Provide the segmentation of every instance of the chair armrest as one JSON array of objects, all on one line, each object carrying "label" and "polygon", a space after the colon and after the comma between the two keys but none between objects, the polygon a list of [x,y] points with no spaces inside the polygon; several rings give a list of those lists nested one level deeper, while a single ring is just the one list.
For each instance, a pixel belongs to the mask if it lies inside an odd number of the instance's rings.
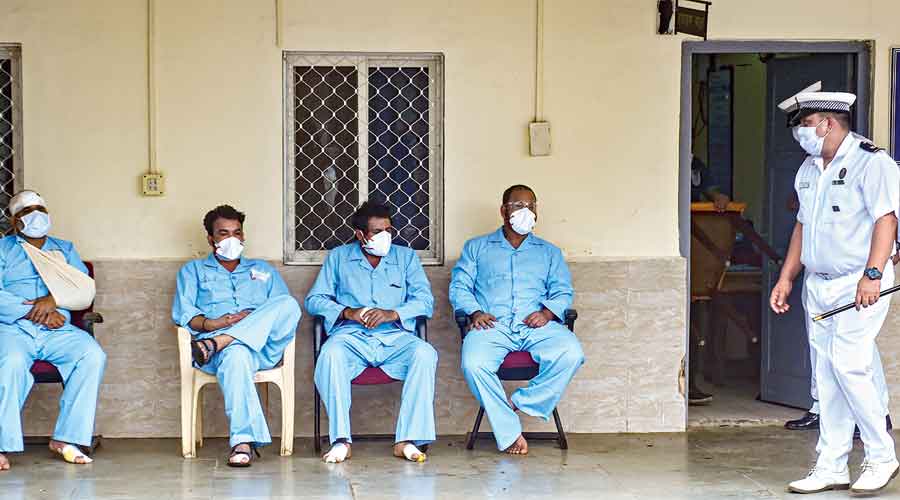
[{"label": "chair armrest", "polygon": [[177,341],[179,356],[179,363],[180,369],[183,374],[187,371],[193,369],[193,362],[190,341],[191,343],[191,335],[189,331],[182,327],[177,327]]},{"label": "chair armrest", "polygon": [[314,360],[317,359],[323,344],[327,339],[327,335],[325,331],[325,317],[321,315],[316,315],[313,319],[313,346]]},{"label": "chair armrest", "polygon": [[570,331],[574,332],[574,324],[578,317],[578,313],[576,309],[566,309],[564,313],[564,322],[567,327]]},{"label": "chair armrest", "polygon": [[427,342],[427,316],[418,316],[416,319],[415,333],[417,337]]},{"label": "chair armrest", "polygon": [[83,315],[84,322],[100,323],[104,323],[104,319],[101,313],[97,312],[88,312]]},{"label": "chair armrest", "polygon": [[464,339],[466,335],[470,319],[468,315],[462,310],[455,310],[454,315],[455,321],[457,325],[462,339]]},{"label": "chair armrest", "polygon": [[101,313],[95,312],[87,312],[82,315],[82,325],[87,332],[92,336],[94,336],[94,325],[99,323],[103,323],[105,321]]}]

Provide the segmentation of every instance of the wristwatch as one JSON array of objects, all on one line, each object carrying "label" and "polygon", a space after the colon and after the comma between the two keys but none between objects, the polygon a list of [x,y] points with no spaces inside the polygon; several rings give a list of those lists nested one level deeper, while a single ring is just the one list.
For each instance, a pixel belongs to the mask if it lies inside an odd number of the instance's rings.
[{"label": "wristwatch", "polygon": [[880,280],[882,277],[882,273],[877,267],[872,267],[865,270],[864,274],[868,279],[873,280]]}]

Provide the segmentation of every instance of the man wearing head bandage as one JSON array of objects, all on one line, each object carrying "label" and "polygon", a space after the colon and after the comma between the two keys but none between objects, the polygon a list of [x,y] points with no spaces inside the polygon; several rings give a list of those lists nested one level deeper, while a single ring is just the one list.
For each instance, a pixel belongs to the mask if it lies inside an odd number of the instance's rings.
[{"label": "man wearing head bandage", "polygon": [[[453,309],[469,315],[471,331],[464,338],[461,356],[462,370],[470,389],[487,413],[499,449],[509,454],[524,455],[528,450],[517,411],[548,420],[573,376],[584,362],[584,354],[578,339],[563,323],[566,309],[571,306],[574,292],[568,267],[559,248],[532,234],[537,218],[537,201],[534,191],[526,185],[514,185],[504,191],[500,208],[503,226],[492,233],[467,241],[452,273],[449,296]],[[507,353],[526,350],[539,365],[539,374],[525,387],[519,388],[508,397],[496,373]]]},{"label": "man wearing head bandage", "polygon": [[[0,471],[9,469],[10,463],[4,452],[23,452],[21,410],[34,381],[30,369],[35,360],[51,362],[58,370],[64,382],[59,415],[50,445],[51,449],[71,463],[83,464],[92,462],[77,446],[89,446],[94,428],[95,412],[99,389],[105,366],[106,356],[93,337],[71,324],[69,309],[83,309],[93,298],[93,282],[87,276],[87,269],[71,242],[48,236],[51,221],[45,201],[35,191],[22,191],[12,198],[8,207],[13,234],[0,239]],[[87,290],[75,290],[56,287],[57,283],[88,283]],[[72,298],[73,293],[83,292],[81,298]]]},{"label": "man wearing head bandage", "polygon": [[350,218],[356,241],[330,250],[305,303],[310,314],[323,316],[329,340],[322,346],[315,368],[315,383],[325,405],[329,418],[329,436],[332,447],[322,458],[327,463],[341,462],[350,457],[351,437],[350,420],[351,382],[369,366],[378,367],[393,379],[404,381],[393,449],[394,456],[417,462],[426,461],[426,455],[418,448],[435,440],[435,429],[433,405],[437,351],[413,333],[418,316],[432,317],[434,301],[428,280],[416,252],[409,247],[392,244],[392,226],[390,210],[384,205],[365,201]]},{"label": "man wearing head bandage", "polygon": [[229,467],[250,467],[256,448],[271,444],[271,437],[254,382],[256,371],[271,369],[281,362],[286,348],[294,338],[301,315],[300,307],[276,269],[267,262],[242,256],[245,242],[243,228],[245,214],[228,205],[222,205],[208,212],[203,221],[211,251],[207,257],[189,262],[183,266],[178,275],[172,314],[173,322],[192,333],[192,356],[195,364],[200,370],[216,376],[224,397],[226,414],[229,420],[229,436],[231,449],[227,463]]},{"label": "man wearing head bandage", "polygon": [[[802,301],[807,318],[855,301],[856,308],[820,321],[806,321],[820,412],[817,462],[806,478],[790,483],[789,491],[807,493],[850,488],[853,494],[871,494],[884,488],[900,469],[893,440],[886,426],[887,400],[876,339],[889,311],[890,296],[879,298],[880,292],[894,283],[894,268],[890,260],[897,236],[897,213],[900,202],[900,172],[891,158],[868,140],[850,131],[850,112],[857,96],[842,92],[823,92],[820,81],[779,104],[798,144],[808,155],[796,174],[794,186],[800,204],[786,259],[770,297],[770,306],[777,315],[787,313],[794,279],[804,270]],[[857,478],[851,487],[848,459],[853,447],[854,425],[858,426],[866,455]]]}]

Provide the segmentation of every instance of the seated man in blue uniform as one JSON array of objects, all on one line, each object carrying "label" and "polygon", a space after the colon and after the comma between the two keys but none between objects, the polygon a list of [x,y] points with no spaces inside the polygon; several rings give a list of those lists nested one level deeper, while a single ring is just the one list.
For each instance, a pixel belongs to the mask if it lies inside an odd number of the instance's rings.
[{"label": "seated man in blue uniform", "polygon": [[273,368],[280,362],[287,346],[294,337],[301,315],[299,305],[276,270],[264,261],[242,257],[244,242],[243,223],[246,215],[227,205],[222,205],[207,213],[203,221],[211,251],[207,257],[189,262],[179,271],[172,313],[173,322],[192,332],[192,353],[195,364],[202,370],[216,376],[224,397],[226,414],[229,420],[231,453],[228,459],[228,466],[249,467],[256,448],[270,444],[271,437],[253,380],[255,372]]},{"label": "seated man in blue uniform", "polygon": [[434,348],[414,334],[416,317],[432,315],[434,302],[429,283],[416,252],[410,248],[392,244],[391,214],[387,206],[365,201],[350,219],[357,240],[331,250],[305,302],[309,314],[324,316],[329,339],[323,346],[316,364],[314,379],[329,416],[329,435],[332,448],[322,458],[327,463],[340,463],[351,456],[351,431],[350,427],[351,381],[369,366],[380,367],[389,377],[404,381],[397,423],[393,455],[421,463],[427,459],[419,447],[435,440],[435,429],[433,403],[437,354]]},{"label": "seated man in blue uniform", "polygon": [[[511,454],[527,454],[528,448],[516,411],[548,420],[571,379],[585,360],[578,338],[563,325],[564,312],[572,304],[573,290],[569,271],[559,248],[531,233],[537,219],[537,200],[532,188],[515,184],[503,193],[500,212],[504,225],[495,232],[469,240],[464,246],[460,258],[452,272],[449,297],[454,310],[463,310],[470,318],[470,332],[466,335],[461,354],[462,370],[470,389],[486,411],[499,449]],[[496,373],[507,354],[514,351],[527,351],[540,366],[538,375],[508,398]]]},{"label": "seated man in blue uniform", "polygon": [[9,209],[14,234],[0,240],[0,470],[9,470],[10,462],[5,453],[23,451],[21,411],[34,382],[30,369],[36,359],[52,363],[58,370],[64,383],[57,423],[49,447],[70,463],[85,464],[92,462],[78,447],[91,445],[99,388],[105,367],[106,356],[97,342],[86,332],[72,325],[70,312],[59,306],[23,246],[30,245],[63,260],[76,272],[87,274],[87,269],[71,242],[48,236],[51,224],[46,202],[34,191],[21,191],[10,200]]}]

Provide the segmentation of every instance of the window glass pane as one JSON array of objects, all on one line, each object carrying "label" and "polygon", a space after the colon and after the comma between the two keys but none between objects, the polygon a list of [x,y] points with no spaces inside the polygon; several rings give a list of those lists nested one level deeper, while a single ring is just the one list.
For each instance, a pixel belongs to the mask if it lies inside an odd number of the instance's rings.
[{"label": "window glass pane", "polygon": [[359,179],[358,108],[358,72],[354,66],[294,66],[294,83],[295,97],[294,122],[295,250],[327,250],[352,240],[353,232],[346,222],[359,203],[358,183]]},{"label": "window glass pane", "polygon": [[13,97],[12,59],[0,59],[0,218],[0,234],[5,233],[9,230],[8,216],[7,209],[9,201],[15,190],[14,182],[15,162],[16,161],[14,148]]},{"label": "window glass pane", "polygon": [[429,192],[429,75],[427,67],[396,67],[382,66],[369,68],[368,156],[369,160],[368,182],[369,198],[374,201],[385,202],[394,209],[393,225],[398,229],[397,243],[418,250],[425,250],[430,247]]}]

